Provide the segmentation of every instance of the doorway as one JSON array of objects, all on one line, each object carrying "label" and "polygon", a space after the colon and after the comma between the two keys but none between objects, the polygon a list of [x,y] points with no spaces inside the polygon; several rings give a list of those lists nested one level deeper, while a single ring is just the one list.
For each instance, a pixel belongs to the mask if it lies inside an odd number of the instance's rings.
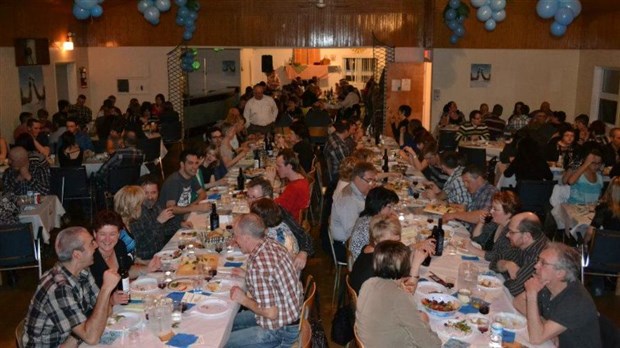
[{"label": "doorway", "polygon": [[55,63],[55,75],[57,96],[57,100],[65,99],[71,102],[77,100],[77,73],[75,63],[71,62],[66,63]]}]

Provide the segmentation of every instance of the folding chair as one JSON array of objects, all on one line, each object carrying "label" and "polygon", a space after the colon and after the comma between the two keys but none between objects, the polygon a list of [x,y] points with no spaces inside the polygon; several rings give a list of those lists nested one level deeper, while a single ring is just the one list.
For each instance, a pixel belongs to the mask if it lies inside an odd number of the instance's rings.
[{"label": "folding chair", "polygon": [[485,169],[487,165],[486,162],[486,149],[482,148],[471,148],[459,146],[458,151],[463,157],[465,161],[466,165],[474,164],[479,166]]},{"label": "folding chair", "polygon": [[349,263],[342,261],[338,261],[335,252],[334,245],[333,247],[334,240],[332,235],[331,230],[328,229],[328,233],[332,256],[335,268],[335,273],[333,293],[332,300],[332,307],[334,304],[336,299],[336,295],[339,289],[341,280],[341,272],[342,268],[347,268]]},{"label": "folding chair", "polygon": [[456,131],[439,130],[438,148],[440,152],[447,151],[454,151],[457,149],[458,143],[456,140]]},{"label": "folding chair", "polygon": [[[596,229],[589,248],[583,242],[582,257],[582,262],[581,277],[583,283],[585,274],[615,277],[620,277],[620,253],[617,252],[620,250],[620,231],[616,231],[601,229]],[[620,295],[620,289],[616,289],[616,295]]]},{"label": "folding chair", "polygon": [[36,235],[32,232],[32,223],[19,223],[15,224],[0,225],[0,271],[15,270],[31,268],[38,268],[38,276],[40,279],[42,272],[40,238],[41,240],[42,226],[39,230]]},{"label": "folding chair", "polygon": [[77,200],[82,201],[88,201],[89,205],[89,211],[90,221],[92,222],[94,206],[94,199],[91,185],[88,180],[86,169],[83,165],[79,167],[50,167],[50,187],[53,194],[60,198],[61,203],[64,205],[65,201],[73,201]]},{"label": "folding chair", "polygon": [[316,283],[310,275],[308,278],[308,284],[306,284],[305,296],[305,300],[302,306],[302,310],[300,316],[300,324],[299,346],[303,348],[307,348],[311,347],[311,342],[312,330],[310,325],[308,319],[314,307],[314,303],[316,296]]},{"label": "folding chair", "polygon": [[161,160],[161,138],[148,138],[140,141],[138,145],[138,149],[142,150],[145,156],[144,163],[151,171],[150,167],[157,168],[158,165],[162,180],[164,178],[163,167]]}]

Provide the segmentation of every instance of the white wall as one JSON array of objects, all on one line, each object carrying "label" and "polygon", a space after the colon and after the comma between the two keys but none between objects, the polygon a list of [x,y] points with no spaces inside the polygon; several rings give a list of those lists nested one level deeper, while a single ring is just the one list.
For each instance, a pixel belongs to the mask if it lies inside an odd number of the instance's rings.
[{"label": "white wall", "polygon": [[[462,112],[467,116],[471,110],[478,109],[481,103],[487,103],[491,107],[498,102],[505,108],[502,118],[506,119],[511,114],[515,101],[522,101],[530,106],[531,110],[537,109],[544,100],[550,102],[552,110],[562,110],[566,112],[569,120],[573,119],[576,109],[576,98],[578,94],[578,72],[580,65],[580,52],[576,50],[518,50],[496,49],[435,49],[433,53],[433,68],[432,89],[440,92],[440,100],[433,100],[431,125],[435,126],[438,122],[444,105],[451,100],[455,101]],[[470,66],[474,63],[492,64],[492,78],[488,88],[469,88]],[[585,92],[580,89],[579,94]]]}]

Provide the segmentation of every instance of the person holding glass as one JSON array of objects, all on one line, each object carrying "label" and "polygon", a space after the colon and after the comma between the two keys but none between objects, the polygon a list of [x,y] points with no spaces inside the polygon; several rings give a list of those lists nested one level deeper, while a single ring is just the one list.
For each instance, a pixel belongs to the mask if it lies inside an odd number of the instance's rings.
[{"label": "person holding glass", "polygon": [[567,202],[570,204],[588,204],[597,202],[601,193],[603,186],[603,178],[601,172],[601,167],[603,163],[601,152],[597,149],[592,149],[587,155],[581,166],[574,170],[568,170],[563,174],[563,183],[570,185],[570,195]]}]

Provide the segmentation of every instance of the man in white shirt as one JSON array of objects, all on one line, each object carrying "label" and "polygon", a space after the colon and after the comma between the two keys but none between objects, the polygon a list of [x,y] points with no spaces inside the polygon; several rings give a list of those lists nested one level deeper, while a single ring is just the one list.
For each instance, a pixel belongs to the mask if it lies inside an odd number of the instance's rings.
[{"label": "man in white shirt", "polygon": [[263,95],[264,89],[262,86],[258,85],[254,87],[253,98],[247,101],[244,111],[244,117],[247,121],[246,124],[249,134],[260,133],[267,133],[271,131],[278,114],[278,109],[272,97]]}]

